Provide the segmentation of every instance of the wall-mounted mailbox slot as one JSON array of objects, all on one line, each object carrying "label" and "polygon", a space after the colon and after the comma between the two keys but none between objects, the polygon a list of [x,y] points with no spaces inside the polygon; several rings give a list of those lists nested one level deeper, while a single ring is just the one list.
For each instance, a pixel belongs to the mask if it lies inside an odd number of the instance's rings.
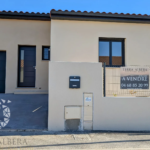
[{"label": "wall-mounted mailbox slot", "polygon": [[80,88],[80,76],[70,76],[69,79],[69,88]]}]

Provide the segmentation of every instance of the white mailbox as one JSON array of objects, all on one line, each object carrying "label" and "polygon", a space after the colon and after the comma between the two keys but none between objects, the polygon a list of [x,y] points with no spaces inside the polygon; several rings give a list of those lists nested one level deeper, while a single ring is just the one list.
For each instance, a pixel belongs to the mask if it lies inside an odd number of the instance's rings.
[{"label": "white mailbox", "polygon": [[65,106],[65,119],[81,119],[81,107],[79,106]]}]

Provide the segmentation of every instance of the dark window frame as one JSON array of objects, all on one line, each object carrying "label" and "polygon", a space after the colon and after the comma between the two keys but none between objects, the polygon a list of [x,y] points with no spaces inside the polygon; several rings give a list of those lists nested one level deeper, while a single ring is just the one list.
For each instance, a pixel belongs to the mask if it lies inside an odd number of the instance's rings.
[{"label": "dark window frame", "polygon": [[[50,60],[50,46],[42,46],[42,60]],[[44,56],[44,48],[48,48],[49,49],[48,54],[48,59],[45,59]]]},{"label": "dark window frame", "polygon": [[[105,41],[109,42],[109,60],[110,64],[105,66],[108,67],[118,67],[125,66],[125,39],[123,38],[99,38],[99,46],[100,46],[100,42],[103,41]],[[112,65],[112,42],[121,42],[122,44],[122,65]],[[100,50],[100,49],[99,47],[99,52]]]}]

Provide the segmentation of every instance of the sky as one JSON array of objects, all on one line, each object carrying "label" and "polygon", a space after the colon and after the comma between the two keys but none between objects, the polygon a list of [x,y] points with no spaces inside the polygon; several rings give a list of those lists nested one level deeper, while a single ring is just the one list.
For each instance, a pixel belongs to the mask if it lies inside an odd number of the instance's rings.
[{"label": "sky", "polygon": [[1,12],[3,10],[10,11],[8,10],[15,11],[22,11],[27,12],[25,11],[32,12],[42,12],[49,13],[51,9],[54,9],[59,10],[57,9],[66,10],[73,10],[78,11],[76,10],[87,11],[92,11],[97,12],[95,11],[104,12],[109,12],[116,13],[114,12],[123,13],[149,14],[150,16],[150,0],[0,0],[0,8]]}]

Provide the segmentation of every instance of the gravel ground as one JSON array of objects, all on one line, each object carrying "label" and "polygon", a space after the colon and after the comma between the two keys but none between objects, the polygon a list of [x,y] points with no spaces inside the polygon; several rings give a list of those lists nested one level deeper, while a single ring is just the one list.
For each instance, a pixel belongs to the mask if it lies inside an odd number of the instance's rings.
[{"label": "gravel ground", "polygon": [[54,133],[46,131],[42,131],[44,132],[0,132],[0,149],[18,149],[16,150],[22,149],[20,150],[26,149],[30,150],[45,149],[99,149],[106,150],[104,149],[116,150],[114,149],[120,150],[124,149],[125,150],[135,149],[136,150],[140,149],[143,150],[150,150],[150,133],[144,132],[136,132],[138,133],[132,132],[81,132],[58,132]]}]

